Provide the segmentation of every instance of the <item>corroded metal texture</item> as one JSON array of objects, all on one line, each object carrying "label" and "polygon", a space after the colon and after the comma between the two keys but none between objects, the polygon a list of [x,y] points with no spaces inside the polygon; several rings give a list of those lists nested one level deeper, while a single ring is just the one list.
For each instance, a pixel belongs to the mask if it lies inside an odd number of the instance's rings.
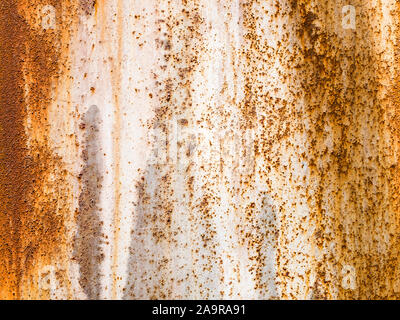
[{"label": "corroded metal texture", "polygon": [[391,0],[38,0],[0,0],[0,296],[4,299],[209,299],[400,299],[400,238],[399,91],[400,71],[399,30],[400,2]]}]

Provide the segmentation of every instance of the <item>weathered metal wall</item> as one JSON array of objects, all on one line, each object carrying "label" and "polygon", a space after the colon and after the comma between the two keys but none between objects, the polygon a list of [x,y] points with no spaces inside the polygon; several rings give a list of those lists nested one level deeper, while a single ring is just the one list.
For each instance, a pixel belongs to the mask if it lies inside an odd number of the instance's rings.
[{"label": "weathered metal wall", "polygon": [[6,299],[101,299],[182,298],[313,299],[400,298],[399,249],[400,214],[399,117],[399,32],[400,2],[392,0],[34,0],[0,0],[0,297]]}]

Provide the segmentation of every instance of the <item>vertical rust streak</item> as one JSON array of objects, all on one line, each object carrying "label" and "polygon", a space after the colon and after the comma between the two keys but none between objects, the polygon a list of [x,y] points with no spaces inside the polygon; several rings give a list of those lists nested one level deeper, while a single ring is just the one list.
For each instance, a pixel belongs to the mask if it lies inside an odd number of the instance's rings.
[{"label": "vertical rust streak", "polygon": [[112,73],[112,86],[115,110],[114,115],[113,142],[114,175],[114,185],[115,191],[114,195],[115,199],[114,210],[114,241],[112,263],[113,276],[112,277],[113,284],[112,289],[112,298],[115,299],[117,294],[117,272],[119,243],[120,219],[120,198],[121,194],[120,185],[120,137],[121,121],[120,102],[122,74],[121,75],[122,53],[123,27],[123,23],[122,0],[118,0],[117,7],[117,54],[117,61],[114,61]]},{"label": "vertical rust streak", "polygon": [[[64,225],[65,213],[68,209],[66,200],[68,196],[64,181],[66,173],[60,160],[52,152],[49,140],[49,107],[52,100],[51,94],[59,78],[62,53],[60,49],[63,19],[58,20],[56,29],[44,30],[37,22],[35,16],[41,5],[52,5],[58,15],[64,5],[72,13],[73,6],[70,1],[37,1],[34,5],[24,0],[5,0],[0,2],[0,171],[0,254],[3,258],[0,267],[1,278],[0,283],[0,298],[8,299],[30,297],[40,284],[29,281],[38,277],[32,273],[43,264],[50,264],[53,256],[59,253],[64,241],[65,230]],[[72,21],[73,13],[65,20]]]},{"label": "vertical rust streak", "polygon": [[17,4],[15,0],[5,0],[0,3],[0,97],[0,203],[0,253],[2,260],[0,267],[1,278],[0,283],[0,298],[20,298],[19,286],[21,279],[22,269],[21,226],[21,215],[29,214],[31,207],[25,200],[32,189],[31,183],[34,178],[31,173],[32,162],[27,153],[26,146],[26,138],[24,132],[24,125],[25,111],[23,85],[22,81],[23,77],[22,71],[24,46],[27,35],[27,27],[24,21],[17,11]]}]

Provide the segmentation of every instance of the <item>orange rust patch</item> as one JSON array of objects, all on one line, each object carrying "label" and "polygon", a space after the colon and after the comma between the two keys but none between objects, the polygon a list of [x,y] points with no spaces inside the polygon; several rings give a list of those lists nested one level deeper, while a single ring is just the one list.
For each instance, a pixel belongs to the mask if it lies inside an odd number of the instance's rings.
[{"label": "orange rust patch", "polygon": [[[70,2],[53,0],[45,2],[39,1],[33,5],[21,0],[5,0],[0,3],[0,75],[0,239],[0,254],[2,258],[0,265],[0,298],[8,299],[21,298],[21,286],[23,279],[34,267],[39,258],[50,260],[53,253],[61,247],[64,231],[63,203],[66,197],[63,183],[66,173],[58,159],[53,155],[48,143],[48,123],[47,109],[51,99],[52,85],[57,82],[60,53],[60,33],[55,30],[44,31],[29,23],[27,14],[35,15],[40,5],[52,5],[59,15],[61,7]],[[25,125],[28,115],[30,120],[30,140],[28,141]],[[38,284],[32,284],[35,288]]]}]

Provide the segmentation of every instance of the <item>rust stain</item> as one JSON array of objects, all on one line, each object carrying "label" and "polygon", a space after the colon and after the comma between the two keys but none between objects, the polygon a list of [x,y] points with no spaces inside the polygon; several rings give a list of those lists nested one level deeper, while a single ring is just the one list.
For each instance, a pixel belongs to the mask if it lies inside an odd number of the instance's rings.
[{"label": "rust stain", "polygon": [[[1,97],[0,120],[1,135],[0,150],[0,186],[1,220],[0,233],[1,240],[0,249],[2,259],[0,270],[2,276],[0,282],[0,296],[5,299],[17,299],[22,297],[21,286],[23,281],[35,267],[38,261],[50,259],[62,246],[65,232],[64,225],[64,218],[63,197],[67,197],[62,185],[65,174],[61,164],[48,145],[48,120],[47,107],[51,100],[51,91],[58,78],[60,51],[60,32],[54,31],[42,32],[29,22],[29,13],[36,14],[37,5],[52,4],[59,14],[62,6],[68,6],[68,1],[41,1],[31,4],[27,1],[7,0],[0,3],[1,63],[0,69]],[[25,126],[27,117],[31,118],[31,129],[33,133],[28,139]],[[58,176],[54,184],[49,182],[51,175]]]},{"label": "rust stain", "polygon": [[[277,253],[277,283],[281,291],[281,298],[294,299],[305,296],[315,299],[346,298],[382,299],[398,297],[397,255],[398,251],[397,233],[399,222],[396,216],[398,211],[396,199],[397,163],[387,168],[386,142],[381,135],[389,130],[396,136],[396,122],[389,127],[387,106],[398,102],[391,100],[397,85],[389,92],[379,81],[392,81],[380,53],[376,52],[380,39],[379,20],[383,24],[382,1],[373,5],[363,1],[350,1],[364,15],[357,16],[357,31],[341,29],[341,8],[349,3],[342,2],[292,1],[288,7],[274,1],[272,10],[275,21],[285,21],[281,39],[274,48],[260,36],[260,13],[265,9],[265,1],[243,1],[243,13],[244,38],[249,42],[243,51],[247,63],[245,71],[245,96],[241,109],[245,126],[251,127],[259,118],[260,140],[255,142],[257,157],[266,163],[258,177],[273,189],[268,174],[273,169],[283,174],[288,168],[280,162],[286,146],[295,147],[292,137],[305,135],[308,150],[291,154],[291,158],[298,158],[308,164],[310,173],[300,185],[290,176],[283,184],[295,187],[296,199],[291,208],[277,194],[271,197],[280,206],[276,216],[279,222],[278,241],[273,246]],[[281,82],[290,87],[290,92],[282,98],[274,98],[275,92],[267,87],[269,63],[277,59],[282,69]],[[258,208],[250,203],[243,213],[245,224],[252,230],[260,224],[257,220]],[[268,236],[258,237],[259,233],[245,233],[243,228],[244,242],[248,248],[256,248]],[[304,240],[311,248],[308,253],[290,249],[293,239],[310,235],[311,229],[313,234]],[[306,194],[310,215],[299,221],[295,214],[297,205],[302,205],[303,192]],[[251,175],[244,179],[250,193],[254,193],[255,176]],[[261,268],[265,265],[265,258],[260,250],[255,258]],[[355,279],[351,288],[342,283],[348,275]],[[296,270],[307,264],[304,273]],[[396,18],[397,12],[390,12]]]},{"label": "rust stain", "polygon": [[[397,191],[391,170],[385,169],[384,140],[378,138],[387,128],[384,120],[387,112],[385,102],[380,96],[385,90],[378,79],[386,77],[379,55],[375,52],[379,38],[376,31],[378,26],[373,24],[373,16],[382,19],[381,6],[378,2],[370,11],[364,1],[351,1],[357,9],[369,13],[358,16],[357,28],[340,37],[332,28],[337,22],[336,6],[331,4],[316,4],[305,1],[297,1],[296,16],[301,27],[299,31],[300,51],[304,58],[298,69],[302,78],[302,89],[307,115],[313,124],[307,133],[310,144],[309,152],[310,174],[319,187],[308,194],[312,222],[316,227],[312,240],[316,254],[313,258],[315,278],[311,291],[313,299],[378,299],[399,298],[395,289],[398,248],[397,232],[399,223],[393,203],[390,199],[392,192],[386,193],[388,184]],[[354,284],[348,286],[343,283],[345,277],[352,277]],[[392,246],[390,250],[386,250],[387,235]],[[327,147],[327,138],[332,139],[332,148]],[[389,224],[394,231],[387,234]]]},{"label": "rust stain", "polygon": [[112,64],[112,88],[114,105],[115,109],[114,113],[113,142],[114,174],[114,199],[115,197],[113,222],[114,234],[114,243],[112,261],[113,274],[112,279],[113,283],[112,288],[112,298],[115,299],[118,285],[118,278],[117,269],[119,252],[120,232],[121,215],[120,210],[121,201],[120,162],[121,139],[120,135],[121,127],[121,108],[120,101],[121,97],[122,67],[123,59],[122,61],[123,45],[123,4],[122,0],[117,0],[117,25],[116,36],[117,52],[116,59]]},{"label": "rust stain", "polygon": [[[340,25],[342,1],[238,1],[237,31],[228,30],[233,14],[227,8],[231,2],[173,1],[153,3],[143,11],[126,14],[124,10],[130,1],[78,0],[39,0],[32,4],[27,0],[2,0],[0,4],[0,213],[0,299],[50,298],[52,293],[40,289],[40,277],[52,277],[73,296],[67,268],[69,243],[67,225],[75,196],[78,206],[74,221],[77,231],[72,244],[72,257],[79,265],[79,285],[89,299],[97,299],[105,292],[115,299],[123,288],[124,298],[241,297],[240,286],[246,286],[252,296],[289,299],[400,299],[399,256],[399,164],[400,133],[399,2],[391,7],[390,18],[384,17],[385,1],[349,0],[358,11],[356,30],[343,30]],[[108,66],[112,106],[91,107],[83,116],[72,115],[69,121],[83,132],[82,155],[83,167],[77,178],[81,188],[76,196],[67,182],[71,174],[51,145],[51,112],[60,90],[70,91],[81,84],[70,76],[70,42],[78,14],[87,24],[98,23],[100,57]],[[121,172],[125,133],[131,119],[125,116],[125,104],[132,97],[124,88],[126,77],[123,68],[130,68],[129,55],[125,42],[131,33],[125,24],[131,17],[148,34],[132,31],[137,50],[156,48],[147,81],[154,86],[136,94],[155,107],[154,118],[143,124],[143,130],[161,129],[161,135],[170,136],[172,123],[190,135],[177,138],[177,163],[147,164],[138,170],[140,179],[130,186],[129,175]],[[121,194],[125,187],[138,197],[133,214],[136,220],[130,239],[121,239],[121,218],[127,216]],[[113,113],[110,155],[103,153],[100,128],[100,109]],[[105,171],[113,177],[110,213],[104,213],[99,205]],[[103,272],[104,253],[101,247],[109,236],[112,240],[110,254],[111,273]],[[45,4],[55,9],[55,25],[48,25],[37,12]],[[231,156],[224,153],[233,133],[239,135],[236,154]],[[92,100],[102,92],[101,82],[84,88]],[[381,48],[382,43],[394,48],[394,67]],[[219,126],[230,129],[224,138],[213,135]],[[195,128],[202,128],[210,137],[193,137]],[[111,226],[103,226],[102,217],[113,214]],[[121,260],[128,263],[126,275],[119,274]],[[388,31],[382,29],[388,18],[395,22]],[[395,37],[395,43],[384,39],[384,31]],[[77,137],[68,132],[69,144],[77,143]],[[246,141],[246,132],[255,133],[254,141]],[[72,101],[66,101],[68,114],[73,114]],[[234,84],[228,83],[228,72],[234,73]],[[112,161],[112,168],[105,168],[103,159]],[[131,240],[129,254],[121,248]],[[54,267],[53,261],[66,263],[62,268]],[[168,140],[165,147],[169,153],[174,148]],[[121,288],[123,277],[128,287]],[[223,16],[226,22],[217,21]]]},{"label": "rust stain", "polygon": [[1,124],[1,200],[1,256],[3,257],[1,265],[1,272],[3,276],[1,282],[1,298],[20,298],[19,288],[26,258],[20,239],[24,235],[20,235],[23,225],[22,216],[31,213],[32,204],[26,204],[26,198],[33,190],[32,186],[33,174],[33,161],[29,159],[24,128],[25,109],[24,108],[23,75],[22,71],[24,46],[28,32],[28,27],[23,18],[19,15],[16,1],[3,1],[0,5],[0,28],[2,45],[0,50],[1,60],[1,80],[1,114],[0,118]]}]

